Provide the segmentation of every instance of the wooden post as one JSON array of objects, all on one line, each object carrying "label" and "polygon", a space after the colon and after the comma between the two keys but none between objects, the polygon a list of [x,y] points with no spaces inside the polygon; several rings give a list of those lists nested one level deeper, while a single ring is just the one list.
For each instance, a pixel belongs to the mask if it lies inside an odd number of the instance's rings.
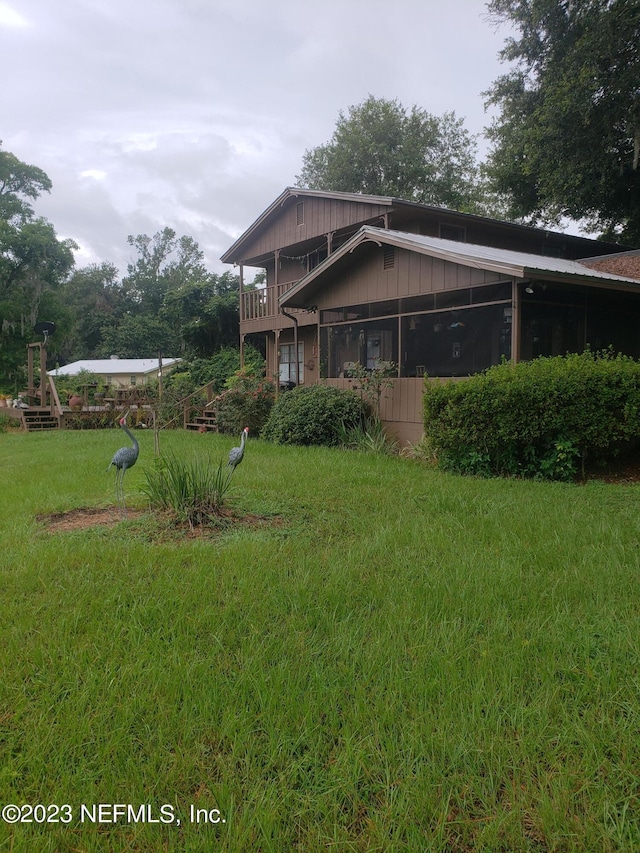
[{"label": "wooden post", "polygon": [[517,279],[512,280],[512,320],[511,343],[511,359],[512,363],[516,364],[520,361],[521,318],[520,297]]},{"label": "wooden post", "polygon": [[46,366],[46,357],[47,355],[45,346],[41,344],[40,347],[40,405],[46,408],[47,402],[48,380]]},{"label": "wooden post", "polygon": [[244,368],[244,335],[242,332],[242,326],[243,322],[246,318],[245,315],[244,290],[244,269],[242,264],[240,264],[239,271],[240,310],[239,312],[240,320],[239,352],[240,358],[240,369]]}]

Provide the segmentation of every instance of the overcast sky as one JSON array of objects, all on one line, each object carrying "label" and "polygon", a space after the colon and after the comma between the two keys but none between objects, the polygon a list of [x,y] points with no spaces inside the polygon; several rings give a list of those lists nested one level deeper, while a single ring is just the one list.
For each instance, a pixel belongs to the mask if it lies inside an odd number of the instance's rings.
[{"label": "overcast sky", "polygon": [[0,137],[4,149],[45,171],[53,181],[53,191],[36,202],[36,212],[50,219],[60,238],[72,237],[79,245],[77,265],[110,260],[124,270],[135,255],[127,243],[128,234],[153,234],[167,226],[198,241],[210,271],[224,272],[220,256],[300,172],[304,151],[329,141],[339,113],[369,96],[397,98],[407,109],[415,104],[435,115],[454,110],[471,133],[481,133],[489,123],[481,93],[506,69],[497,58],[507,33],[491,27],[483,0],[127,0],[0,0],[0,51],[4,71],[0,97]]}]

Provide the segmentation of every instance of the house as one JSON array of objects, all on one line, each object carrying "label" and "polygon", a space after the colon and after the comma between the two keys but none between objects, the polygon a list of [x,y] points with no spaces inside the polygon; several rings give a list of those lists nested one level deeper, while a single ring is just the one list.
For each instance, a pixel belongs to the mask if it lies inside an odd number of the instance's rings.
[{"label": "house", "polygon": [[[108,359],[92,359],[80,360],[47,372],[49,376],[58,377],[75,377],[83,371],[87,371],[99,377],[107,386],[111,386],[114,390],[146,385],[148,381],[158,379],[160,364],[158,358],[139,358],[121,359],[113,356]],[[180,358],[162,358],[162,374],[169,372],[180,362]]]},{"label": "house", "polygon": [[[268,373],[282,383],[310,384],[320,380],[351,388],[350,372],[355,362],[371,370],[392,364],[396,375],[382,403],[382,419],[401,440],[417,441],[422,434],[422,388],[425,375],[436,378],[463,378],[508,358],[515,361],[611,346],[616,350],[640,358],[640,252],[627,252],[618,245],[391,198],[287,188],[222,256],[222,261],[240,266],[240,344],[259,336],[265,337]],[[244,287],[244,267],[260,267],[266,269],[266,288],[251,289]]]}]

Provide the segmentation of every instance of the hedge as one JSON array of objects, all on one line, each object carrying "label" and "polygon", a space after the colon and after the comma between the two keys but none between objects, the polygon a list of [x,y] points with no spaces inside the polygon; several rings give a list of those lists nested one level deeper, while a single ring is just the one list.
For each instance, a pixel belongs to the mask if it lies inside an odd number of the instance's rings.
[{"label": "hedge", "polygon": [[424,419],[426,436],[442,468],[468,474],[526,476],[565,480],[573,480],[581,467],[607,463],[615,456],[634,447],[640,435],[640,364],[630,357],[587,351],[581,354],[542,358],[517,364],[504,363],[463,381],[440,384],[425,382]]}]

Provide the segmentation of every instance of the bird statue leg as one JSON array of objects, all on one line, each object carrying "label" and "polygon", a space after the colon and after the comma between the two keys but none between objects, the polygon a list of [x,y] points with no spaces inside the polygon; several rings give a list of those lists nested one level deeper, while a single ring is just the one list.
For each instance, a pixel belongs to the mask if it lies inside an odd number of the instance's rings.
[{"label": "bird statue leg", "polygon": [[119,422],[120,426],[132,441],[132,446],[120,448],[114,455],[110,464],[116,467],[116,498],[123,517],[127,516],[124,488],[124,476],[127,469],[134,466],[139,454],[139,446],[135,437],[127,428],[124,416]]}]

